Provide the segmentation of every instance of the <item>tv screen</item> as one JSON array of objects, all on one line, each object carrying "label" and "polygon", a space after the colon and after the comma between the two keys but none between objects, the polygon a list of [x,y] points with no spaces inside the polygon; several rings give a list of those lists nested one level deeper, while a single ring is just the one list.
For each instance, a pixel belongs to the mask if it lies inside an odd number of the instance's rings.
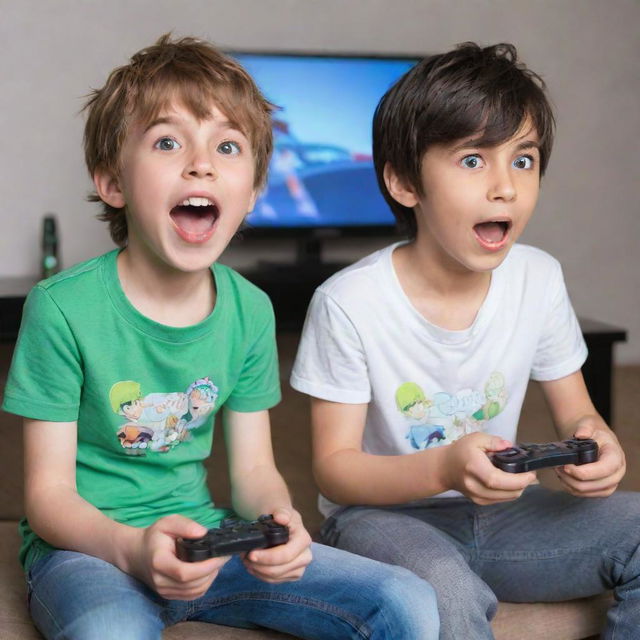
[{"label": "tv screen", "polygon": [[331,228],[359,230],[392,227],[396,221],[378,190],[371,154],[371,122],[376,105],[388,88],[417,62],[417,58],[267,54],[233,52],[232,54],[251,74],[267,99],[279,108],[273,115],[274,151],[269,170],[267,186],[246,221],[249,228],[267,231]]}]

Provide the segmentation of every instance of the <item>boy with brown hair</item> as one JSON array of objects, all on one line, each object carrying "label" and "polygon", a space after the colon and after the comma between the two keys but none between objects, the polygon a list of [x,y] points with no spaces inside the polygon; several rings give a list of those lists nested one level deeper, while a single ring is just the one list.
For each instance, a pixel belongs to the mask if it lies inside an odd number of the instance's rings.
[{"label": "boy with brown hair", "polygon": [[[242,67],[207,43],[189,37],[174,41],[164,35],[156,44],[137,53],[128,64],[113,71],[102,89],[94,91],[86,105],[85,158],[113,238],[121,248],[83,263],[38,284],[29,295],[4,397],[3,409],[24,416],[26,517],[21,523],[21,560],[28,574],[30,612],[44,637],[86,640],[160,638],[164,627],[185,620],[277,629],[305,638],[438,638],[438,615],[432,588],[409,572],[312,543],[273,460],[268,411],[280,398],[273,312],[266,296],[232,270],[216,262],[249,211],[264,181],[272,146],[271,108]],[[214,415],[221,409],[230,469],[233,510],[248,521],[268,513],[291,533],[286,544],[245,554],[187,563],[177,558],[176,539],[200,537],[231,513],[212,503],[202,462],[211,452]]]},{"label": "boy with brown hair", "polygon": [[[322,493],[323,540],[338,547],[407,568],[431,582],[438,595],[442,639],[492,639],[490,623],[498,599],[517,602],[550,601],[582,597],[613,589],[615,596],[604,638],[636,638],[640,627],[640,495],[635,493],[613,493],[625,471],[625,457],[617,438],[593,408],[580,369],[588,353],[557,261],[543,251],[516,243],[532,215],[552,147],[554,120],[541,79],[519,62],[513,45],[480,46],[470,43],[423,60],[395,84],[380,101],[373,122],[373,154],[380,189],[410,238],[366,257],[322,284],[312,300],[292,376],[292,386],[312,396],[314,472]],[[567,493],[535,486],[536,472],[510,474],[495,467],[487,454],[505,449],[515,442],[522,401],[530,378],[541,383],[560,438],[596,439],[600,450],[600,460],[580,466],[568,464],[556,470]]]}]

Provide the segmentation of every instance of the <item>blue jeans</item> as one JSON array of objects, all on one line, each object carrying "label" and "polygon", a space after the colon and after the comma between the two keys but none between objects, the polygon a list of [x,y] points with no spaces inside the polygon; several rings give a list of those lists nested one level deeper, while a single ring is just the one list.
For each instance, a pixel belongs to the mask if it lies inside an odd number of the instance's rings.
[{"label": "blue jeans", "polygon": [[431,499],[420,505],[383,508],[345,507],[323,524],[322,537],[326,543],[385,562],[406,567],[429,582],[436,590],[440,615],[442,640],[483,640],[493,638],[490,622],[496,612],[497,600],[516,602],[558,601],[589,596],[613,589],[616,601],[609,612],[603,638],[621,640],[639,639],[640,632],[640,493],[618,492],[607,498],[587,499],[574,497],[566,493],[532,486],[517,501],[481,507],[464,498]]},{"label": "blue jeans", "polygon": [[439,621],[434,592],[430,585],[407,570],[377,562],[322,545],[312,544],[313,560],[299,581],[275,585],[260,581],[247,573],[237,555],[226,563],[206,594],[193,601],[165,600],[136,579],[98,558],[71,551],[57,551],[37,561],[28,575],[30,611],[36,626],[47,639],[82,640],[159,640],[165,627],[182,621],[191,620],[245,628],[267,628],[281,631],[303,638],[323,640],[353,638],[379,640],[436,640],[439,635]]}]

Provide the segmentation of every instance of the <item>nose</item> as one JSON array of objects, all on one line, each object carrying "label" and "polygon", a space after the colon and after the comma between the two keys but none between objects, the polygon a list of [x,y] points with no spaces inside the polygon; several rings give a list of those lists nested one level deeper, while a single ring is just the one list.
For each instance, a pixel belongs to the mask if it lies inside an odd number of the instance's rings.
[{"label": "nose", "polygon": [[216,174],[209,150],[206,147],[202,146],[194,149],[187,162],[184,169],[184,173],[185,177],[196,178],[207,178],[212,179],[216,177]]},{"label": "nose", "polygon": [[503,201],[507,202],[515,200],[517,196],[517,191],[513,175],[510,168],[495,167],[490,173],[490,181],[488,186],[487,197],[490,201]]}]

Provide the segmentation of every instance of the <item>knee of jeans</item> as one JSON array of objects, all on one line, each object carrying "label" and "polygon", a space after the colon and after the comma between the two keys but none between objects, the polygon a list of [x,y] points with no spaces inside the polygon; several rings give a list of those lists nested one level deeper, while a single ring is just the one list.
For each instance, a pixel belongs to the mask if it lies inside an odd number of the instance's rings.
[{"label": "knee of jeans", "polygon": [[479,577],[469,565],[467,559],[459,554],[445,549],[441,553],[423,554],[414,557],[415,566],[410,567],[416,574],[432,583],[438,591],[444,585],[452,585],[462,597],[471,597],[478,591],[489,590],[488,586]]},{"label": "knee of jeans", "polygon": [[439,620],[436,593],[431,585],[411,572],[400,567],[390,567],[389,575],[378,585],[380,602],[385,602],[383,614],[393,632],[392,637],[405,637],[438,638]]},{"label": "knee of jeans", "polygon": [[67,640],[104,640],[113,638],[119,640],[160,640],[164,626],[160,616],[156,610],[148,607],[139,599],[133,597],[128,600],[124,598],[120,601],[110,600],[106,597],[103,606],[90,606],[83,609],[78,606],[62,618],[53,619],[49,616],[43,616],[41,611],[31,613],[38,613],[34,617],[35,621],[47,627],[53,626],[58,629],[59,635]]},{"label": "knee of jeans", "polygon": [[440,612],[455,615],[461,612],[475,611],[488,619],[492,618],[495,614],[498,602],[495,594],[489,585],[476,574],[461,555],[453,553],[440,553],[419,559],[413,571],[433,586],[437,594],[439,608]]},{"label": "knee of jeans", "polygon": [[103,640],[110,638],[121,640],[161,640],[162,632],[162,626],[149,621],[144,615],[137,619],[135,616],[125,615],[119,618],[115,616],[110,620],[92,616],[84,616],[77,619],[65,630],[63,637],[69,640]]}]

